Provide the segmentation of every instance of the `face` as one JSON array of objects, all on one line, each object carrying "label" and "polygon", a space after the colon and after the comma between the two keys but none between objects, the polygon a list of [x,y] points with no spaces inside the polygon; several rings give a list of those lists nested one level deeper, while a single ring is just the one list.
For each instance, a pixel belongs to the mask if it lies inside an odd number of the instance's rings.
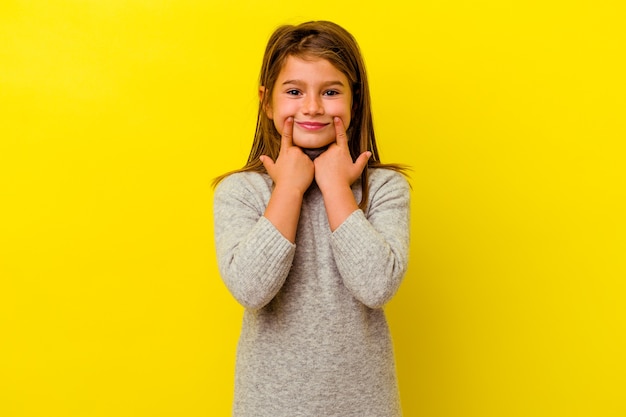
[{"label": "face", "polygon": [[[320,148],[335,142],[336,135],[333,120],[336,115],[341,118],[347,130],[351,120],[352,92],[348,78],[327,60],[318,58],[305,60],[294,56],[289,56],[280,72],[272,93],[269,104],[265,110],[268,117],[272,119],[278,132],[282,134],[285,120],[290,116],[294,117],[293,139],[294,145],[304,148],[313,149]],[[261,96],[266,92],[261,86]]]}]

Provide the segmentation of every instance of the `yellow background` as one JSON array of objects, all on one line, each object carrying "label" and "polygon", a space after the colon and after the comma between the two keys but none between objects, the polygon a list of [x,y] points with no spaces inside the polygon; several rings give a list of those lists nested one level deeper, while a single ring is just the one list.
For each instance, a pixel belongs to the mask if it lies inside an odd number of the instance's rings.
[{"label": "yellow background", "polygon": [[276,25],[315,19],[333,20],[350,30],[361,44],[370,75],[376,128],[383,160],[413,165],[411,265],[403,287],[387,309],[395,344],[402,399],[406,417],[626,416],[625,116],[626,112],[624,2],[595,0],[569,1],[434,0],[411,2],[314,1],[70,0],[39,1],[1,0],[0,19],[0,417],[157,416],[229,416],[235,352],[242,311],[220,281],[213,255],[211,178],[244,164],[254,132],[257,80],[264,44]]}]

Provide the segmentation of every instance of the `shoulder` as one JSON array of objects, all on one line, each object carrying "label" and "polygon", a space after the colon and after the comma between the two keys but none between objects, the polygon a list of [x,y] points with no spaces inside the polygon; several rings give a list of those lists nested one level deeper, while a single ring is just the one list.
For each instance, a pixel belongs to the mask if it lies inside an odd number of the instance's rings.
[{"label": "shoulder", "polygon": [[366,210],[366,217],[382,208],[389,209],[394,207],[403,210],[410,206],[410,186],[405,176],[398,172],[387,168],[373,168],[369,170],[368,181],[369,188],[368,197],[368,202]]},{"label": "shoulder", "polygon": [[217,185],[214,192],[214,200],[217,205],[228,201],[238,201],[250,205],[262,207],[268,203],[272,190],[272,180],[268,175],[255,172],[237,172],[227,176],[221,181]]},{"label": "shoulder", "polygon": [[382,188],[389,191],[394,190],[409,191],[410,187],[406,177],[400,173],[394,170],[385,168],[373,168],[369,170],[368,185],[371,193]]},{"label": "shoulder", "polygon": [[221,181],[217,185],[215,189],[216,194],[237,192],[247,190],[256,190],[260,191],[269,189],[271,193],[272,181],[268,175],[255,172],[236,172],[227,176]]}]

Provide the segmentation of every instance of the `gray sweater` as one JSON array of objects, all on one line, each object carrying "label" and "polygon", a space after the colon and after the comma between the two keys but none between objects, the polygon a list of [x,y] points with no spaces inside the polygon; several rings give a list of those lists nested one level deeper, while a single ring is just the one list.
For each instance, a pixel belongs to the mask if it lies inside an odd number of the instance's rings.
[{"label": "gray sweater", "polygon": [[[215,192],[214,203],[215,239],[219,269],[223,280],[232,294],[245,308],[242,328],[237,353],[233,415],[237,417],[395,417],[401,415],[392,343],[382,306],[396,293],[407,267],[409,238],[409,187],[402,175],[387,169],[372,169],[370,173],[370,197],[366,210],[353,212],[334,232],[330,230],[320,189],[314,183],[304,196],[295,244],[287,240],[263,215],[272,191],[272,181],[269,176],[250,172],[230,175],[220,183]],[[361,199],[360,183],[352,186],[357,202]]]}]

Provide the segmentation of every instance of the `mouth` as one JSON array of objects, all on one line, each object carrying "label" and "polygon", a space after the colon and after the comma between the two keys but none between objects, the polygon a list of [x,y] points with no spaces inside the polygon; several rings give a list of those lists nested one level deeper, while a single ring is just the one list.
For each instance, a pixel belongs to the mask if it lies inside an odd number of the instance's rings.
[{"label": "mouth", "polygon": [[305,130],[312,131],[314,131],[322,129],[327,126],[331,124],[329,123],[314,122],[304,121],[296,121],[295,123],[301,128]]}]

